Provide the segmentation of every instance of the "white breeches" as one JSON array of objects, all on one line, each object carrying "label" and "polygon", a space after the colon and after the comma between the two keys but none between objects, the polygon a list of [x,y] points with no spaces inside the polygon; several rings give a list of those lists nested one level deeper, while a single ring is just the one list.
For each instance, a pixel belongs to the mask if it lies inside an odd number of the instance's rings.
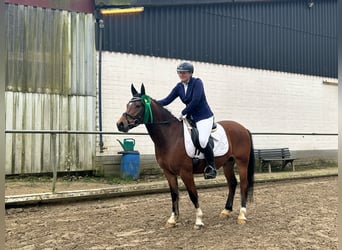
[{"label": "white breeches", "polygon": [[204,148],[205,148],[208,142],[211,132],[213,124],[214,117],[212,115],[212,117],[198,121],[196,124],[198,130],[199,136],[199,142],[201,147]]}]

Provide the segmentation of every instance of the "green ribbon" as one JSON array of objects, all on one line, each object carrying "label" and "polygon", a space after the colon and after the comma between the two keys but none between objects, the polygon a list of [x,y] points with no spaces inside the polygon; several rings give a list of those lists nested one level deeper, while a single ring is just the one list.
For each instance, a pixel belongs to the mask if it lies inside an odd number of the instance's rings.
[{"label": "green ribbon", "polygon": [[149,116],[150,117],[150,121],[151,123],[153,122],[153,118],[151,106],[151,100],[149,96],[147,95],[142,95],[141,98],[142,98],[142,102],[143,102],[145,106],[144,119],[144,124],[147,124],[149,120]]}]

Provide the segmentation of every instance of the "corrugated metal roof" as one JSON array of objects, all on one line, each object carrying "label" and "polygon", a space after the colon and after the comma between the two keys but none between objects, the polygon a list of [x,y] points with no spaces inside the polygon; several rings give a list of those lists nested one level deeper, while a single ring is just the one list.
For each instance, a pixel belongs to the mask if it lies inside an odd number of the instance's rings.
[{"label": "corrugated metal roof", "polygon": [[259,2],[224,4],[196,5],[159,7],[145,7],[144,12],[136,15],[103,16],[105,25],[103,46],[104,50],[163,57],[184,59],[223,64],[290,72],[331,77],[337,77],[336,0],[316,0],[312,8],[308,8],[307,1],[293,1]]}]

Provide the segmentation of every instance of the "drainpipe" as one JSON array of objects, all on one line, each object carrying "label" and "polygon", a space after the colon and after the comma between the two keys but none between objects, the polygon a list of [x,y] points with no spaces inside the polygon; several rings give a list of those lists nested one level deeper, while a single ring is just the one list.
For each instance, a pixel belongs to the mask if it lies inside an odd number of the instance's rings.
[{"label": "drainpipe", "polygon": [[[98,96],[99,114],[99,131],[102,132],[102,41],[103,35],[104,21],[101,19],[98,20],[99,41],[98,46],[99,50],[98,69]],[[99,134],[100,138],[99,147],[100,145],[100,153],[103,153],[104,151],[103,135],[101,134]]]}]

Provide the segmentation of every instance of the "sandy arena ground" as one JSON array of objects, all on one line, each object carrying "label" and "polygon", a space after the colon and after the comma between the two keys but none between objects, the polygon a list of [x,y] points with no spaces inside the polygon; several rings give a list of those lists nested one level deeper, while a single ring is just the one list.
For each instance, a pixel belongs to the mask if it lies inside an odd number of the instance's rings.
[{"label": "sandy arena ground", "polygon": [[6,249],[138,249],[301,249],[337,249],[337,177],[319,178],[269,183],[257,183],[254,192],[254,203],[247,203],[247,215],[248,221],[246,225],[237,225],[236,220],[238,215],[240,199],[238,191],[236,195],[232,217],[222,220],[218,215],[225,205],[227,194],[226,188],[199,190],[201,208],[204,214],[203,221],[205,225],[201,230],[193,229],[195,221],[195,211],[186,192],[181,192],[180,205],[180,220],[176,227],[172,229],[165,228],[165,223],[171,213],[171,202],[170,195],[166,193],[153,195],[139,196],[53,205],[46,205],[31,207],[6,209]]}]

